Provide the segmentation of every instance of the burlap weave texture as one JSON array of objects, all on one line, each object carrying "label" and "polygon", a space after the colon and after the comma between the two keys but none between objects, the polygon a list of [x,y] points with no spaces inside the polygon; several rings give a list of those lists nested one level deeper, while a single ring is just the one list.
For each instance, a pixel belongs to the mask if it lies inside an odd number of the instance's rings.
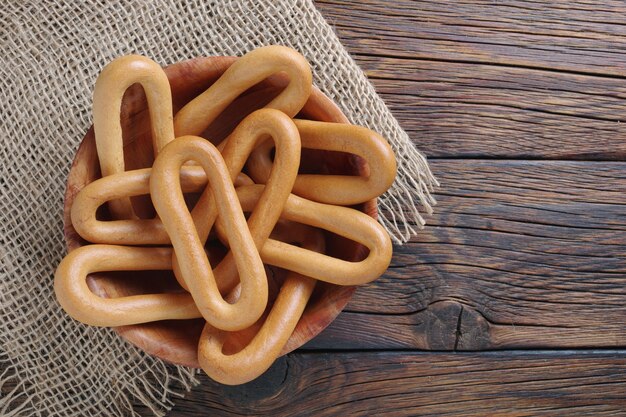
[{"label": "burlap weave texture", "polygon": [[108,329],[93,328],[79,324],[65,315],[53,298],[52,276],[65,251],[62,228],[62,212],[65,181],[77,145],[91,123],[91,97],[96,77],[104,65],[117,56],[132,53],[145,55],[164,65],[199,56],[218,55],[240,55],[256,47],[269,44],[283,44],[299,50],[311,62],[316,86],[337,102],[352,123],[367,126],[388,138],[399,160],[399,176],[394,186],[380,201],[383,222],[398,244],[408,239],[423,222],[417,207],[431,211],[430,188],[436,183],[426,163],[310,0],[203,1],[199,0],[73,1],[11,1],[0,3],[0,191],[0,387],[0,416],[90,416],[134,414],[131,404],[139,402],[161,415],[173,404],[171,399],[194,384],[194,370],[167,365],[128,345]]}]

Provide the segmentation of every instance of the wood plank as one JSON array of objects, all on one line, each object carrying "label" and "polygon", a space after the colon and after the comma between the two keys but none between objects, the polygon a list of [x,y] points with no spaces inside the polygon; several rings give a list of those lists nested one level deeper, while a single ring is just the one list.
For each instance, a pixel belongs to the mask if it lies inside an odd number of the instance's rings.
[{"label": "wood plank", "polygon": [[[577,2],[568,3],[573,10],[567,9],[563,3],[542,1],[522,4],[533,10],[520,12],[518,2],[456,2],[452,10],[446,2],[389,2],[378,0],[349,2],[317,1],[320,10],[335,26],[340,37],[419,148],[430,157],[468,157],[578,159],[610,160],[621,159],[626,155],[626,132],[623,121],[626,82],[623,77],[626,66],[625,42],[626,26],[614,24],[607,28],[597,18],[599,11],[592,8],[577,8]],[[598,31],[602,34],[589,45],[583,47],[581,36],[590,36]],[[552,49],[547,50],[535,39],[538,35]],[[567,30],[561,29],[563,17],[567,23]],[[500,45],[497,50],[491,50],[494,41]]]},{"label": "wood plank", "polygon": [[417,145],[430,157],[476,157],[530,159],[542,158],[559,159],[585,159],[602,160],[623,159],[626,154],[626,126],[622,123],[626,109],[626,80],[575,74],[556,73],[519,68],[387,58],[359,57],[359,61],[383,98]]},{"label": "wood plank", "polygon": [[391,267],[381,279],[358,290],[347,308],[328,329],[306,346],[313,349],[368,349],[411,348],[443,350],[562,347],[624,347],[626,341],[626,163],[607,162],[437,160],[431,166],[442,183],[436,212],[425,229],[407,245],[396,248]]},{"label": "wood plank", "polygon": [[344,43],[356,54],[493,64],[622,77],[626,69],[626,62],[622,56],[626,48],[626,4],[619,0],[606,0],[601,3],[585,0],[557,2],[547,0],[494,2],[490,0],[458,1],[451,7],[451,3],[436,0],[428,1],[397,0],[392,3],[384,0],[316,0],[316,4],[327,19],[338,31]]},{"label": "wood plank", "polygon": [[590,415],[597,416],[622,414],[626,408],[626,351],[614,352],[542,352],[532,353],[516,352],[452,354],[404,352],[291,354],[280,360],[260,379],[239,387],[222,386],[201,375],[201,385],[193,389],[176,407],[171,416],[194,416],[198,415],[229,416],[235,415],[288,416],[406,415],[505,416]]}]

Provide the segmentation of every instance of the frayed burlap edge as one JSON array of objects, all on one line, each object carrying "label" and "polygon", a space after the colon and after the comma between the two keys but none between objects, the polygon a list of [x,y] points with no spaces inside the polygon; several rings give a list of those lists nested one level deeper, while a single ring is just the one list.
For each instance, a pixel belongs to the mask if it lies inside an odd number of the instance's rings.
[{"label": "frayed burlap edge", "polygon": [[[182,398],[194,386],[198,384],[196,377],[197,370],[183,367],[170,366],[160,361],[155,361],[154,366],[147,369],[141,378],[127,379],[119,388],[121,393],[126,393],[113,399],[106,408],[109,415],[114,416],[130,415],[140,417],[137,407],[143,407],[150,411],[153,415],[161,417],[166,415],[175,404],[172,398]],[[43,410],[37,407],[36,390],[32,387],[26,386],[23,381],[29,378],[21,378],[19,365],[14,363],[3,349],[0,353],[0,393],[0,416],[5,417],[29,416],[38,413],[51,412],[47,415],[55,415],[52,410]]]}]

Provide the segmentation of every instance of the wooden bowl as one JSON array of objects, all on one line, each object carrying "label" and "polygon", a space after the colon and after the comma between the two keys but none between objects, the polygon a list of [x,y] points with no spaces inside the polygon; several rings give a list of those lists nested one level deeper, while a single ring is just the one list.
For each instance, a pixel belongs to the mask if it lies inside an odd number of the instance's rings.
[{"label": "wooden bowl", "polygon": [[[164,321],[114,328],[119,335],[148,353],[175,364],[198,367],[197,354],[198,341],[204,323],[202,319],[176,321]],[[144,93],[138,84],[126,91],[121,110],[121,121],[123,129],[126,170],[150,167],[153,162],[149,115]],[[283,354],[300,347],[328,326],[346,305],[356,287],[345,287],[319,282],[294,332],[284,349]],[[231,57],[209,57],[190,60],[170,66],[165,69],[171,85],[175,112],[211,85],[237,58]],[[148,271],[144,272],[112,272],[91,274],[87,280],[92,291],[100,296],[109,298],[146,293],[181,291],[171,271]],[[65,238],[69,252],[88,243],[76,233],[71,222],[70,209],[78,191],[101,176],[95,145],[93,128],[90,128],[79,147],[68,177],[64,206]],[[288,82],[285,78],[277,74],[248,90],[201,135],[217,143],[227,136],[241,119],[254,110],[262,107],[281,91]],[[352,174],[363,174],[368,169],[360,158],[340,153],[303,150],[301,172],[318,172]],[[333,102],[316,88],[298,117],[314,120],[347,123],[347,119]],[[327,254],[355,261],[363,258],[367,251],[361,245],[327,233]],[[142,218],[155,215],[148,195],[132,199],[135,210]],[[357,208],[376,218],[377,204],[372,200]],[[102,219],[111,219],[104,205],[98,214]],[[270,305],[276,295],[276,288],[270,289]]]}]

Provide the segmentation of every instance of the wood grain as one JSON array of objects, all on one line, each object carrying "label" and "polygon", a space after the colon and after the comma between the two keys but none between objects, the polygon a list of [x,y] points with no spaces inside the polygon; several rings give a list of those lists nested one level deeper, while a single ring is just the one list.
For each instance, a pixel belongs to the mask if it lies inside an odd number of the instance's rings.
[{"label": "wood grain", "polygon": [[351,37],[343,41],[353,53],[372,53],[389,56],[484,63],[593,74],[623,76],[626,65],[621,54],[626,48],[624,20],[626,5],[620,0],[606,0],[599,2],[580,0],[565,2],[511,0],[507,1],[476,0],[455,2],[452,8],[448,2],[433,0],[399,0],[392,3],[382,0],[316,0],[316,4],[327,19],[340,34],[347,29]]},{"label": "wood grain", "polygon": [[201,377],[202,384],[179,404],[171,415],[201,415],[222,416],[245,415],[270,416],[349,416],[390,415],[399,416],[430,415],[481,416],[489,415],[512,416],[585,415],[621,415],[626,408],[626,352],[565,352],[559,355],[552,352],[525,353],[521,352],[446,354],[430,354],[407,352],[292,354],[278,362],[259,380],[239,387],[225,387]]},{"label": "wood grain", "polygon": [[626,22],[619,13],[625,8],[622,2],[602,2],[603,11],[587,2],[501,2],[485,1],[455,2],[453,9],[448,2],[398,0],[392,7],[384,0],[355,1],[316,1],[317,6],[335,27],[339,36],[413,139],[429,157],[476,157],[528,159],[581,159],[608,160],[623,159],[626,152],[626,131],[623,124],[626,90],[624,50],[626,46]]},{"label": "wood grain", "polygon": [[320,349],[366,349],[413,348],[438,350],[549,347],[626,346],[626,209],[626,163],[599,162],[439,160],[430,164],[443,185],[438,195],[437,212],[423,231],[407,245],[396,247],[391,267],[382,278],[367,286],[359,288],[346,310],[330,327],[306,347]]}]

